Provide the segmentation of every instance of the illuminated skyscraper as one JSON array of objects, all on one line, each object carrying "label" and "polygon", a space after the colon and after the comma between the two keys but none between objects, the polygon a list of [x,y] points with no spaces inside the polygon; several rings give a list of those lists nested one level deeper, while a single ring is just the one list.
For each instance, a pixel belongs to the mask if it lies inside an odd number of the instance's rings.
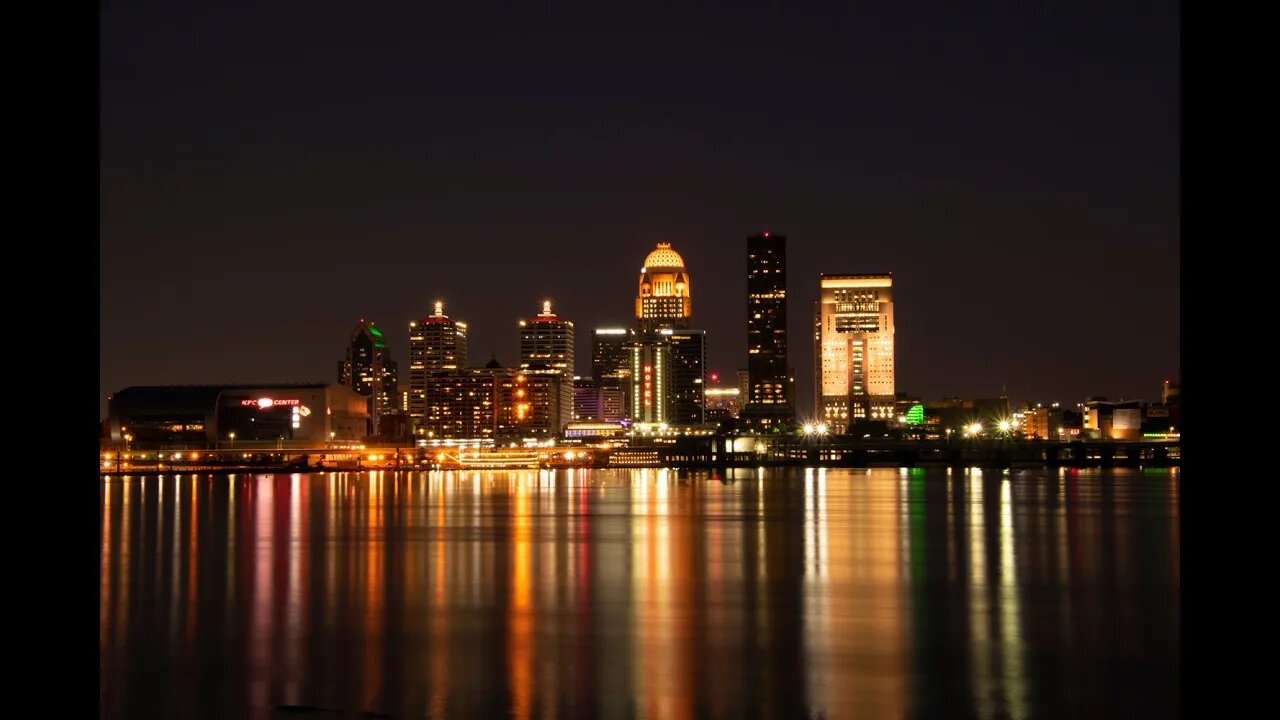
[{"label": "illuminated skyscraper", "polygon": [[421,434],[427,407],[427,375],[441,371],[467,368],[467,324],[444,315],[442,302],[436,301],[433,314],[410,324],[410,395],[408,401],[409,411],[416,433]]},{"label": "illuminated skyscraper", "polygon": [[657,248],[646,257],[640,273],[639,288],[635,303],[637,326],[641,333],[651,333],[661,329],[688,329],[692,314],[691,285],[682,257],[672,249],[670,243],[658,243]]},{"label": "illuminated skyscraper", "polygon": [[894,322],[891,274],[859,275],[824,275],[820,275],[820,298],[815,311],[815,406],[822,419],[835,432],[845,432],[850,421],[870,419],[885,420],[893,418],[894,408]]},{"label": "illuminated skyscraper", "polygon": [[390,358],[383,333],[373,324],[362,319],[352,333],[346,354],[346,359],[339,362],[339,382],[369,400],[370,434],[379,433],[379,417],[397,411],[397,385],[398,379],[396,363]]},{"label": "illuminated skyscraper", "polygon": [[792,378],[787,361],[786,282],[786,236],[765,232],[747,238],[748,384],[742,416],[744,426],[753,430],[772,430],[794,419]]},{"label": "illuminated skyscraper", "polygon": [[549,300],[543,302],[542,313],[528,321],[520,320],[520,370],[529,375],[556,375],[562,379],[557,388],[559,395],[556,405],[556,414],[552,419],[552,435],[559,434],[573,418],[574,336],[574,324],[555,315]]}]

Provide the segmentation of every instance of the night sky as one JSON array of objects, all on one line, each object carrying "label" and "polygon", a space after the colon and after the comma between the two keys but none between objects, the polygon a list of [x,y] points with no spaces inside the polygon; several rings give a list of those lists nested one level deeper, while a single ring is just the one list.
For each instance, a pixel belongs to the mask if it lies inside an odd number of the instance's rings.
[{"label": "night sky", "polygon": [[518,362],[517,320],[535,315],[546,296],[578,327],[578,371],[590,374],[590,328],[630,323],[639,268],[656,241],[671,241],[692,274],[695,326],[709,330],[709,367],[729,379],[746,361],[745,237],[765,229],[788,235],[790,349],[801,413],[812,408],[812,309],[819,273],[895,273],[897,389],[933,399],[953,395],[1078,403],[1087,395],[1159,400],[1160,381],[1179,375],[1179,60],[1177,4],[1052,2],[915,4],[855,13],[851,7],[784,11],[781,2],[750,10],[666,2],[651,10],[510,3],[514,10],[390,9],[364,13],[320,3],[201,7],[106,2],[101,17],[101,398],[131,384],[333,381],[351,330],[362,317],[380,324],[407,380],[407,325],[443,298],[448,314],[470,323],[470,363]]}]

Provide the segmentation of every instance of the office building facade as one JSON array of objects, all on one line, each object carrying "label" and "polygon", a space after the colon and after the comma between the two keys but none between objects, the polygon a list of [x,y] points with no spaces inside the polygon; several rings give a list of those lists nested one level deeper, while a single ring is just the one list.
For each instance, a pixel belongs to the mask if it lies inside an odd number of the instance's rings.
[{"label": "office building facade", "polygon": [[747,238],[747,301],[748,371],[747,392],[742,399],[745,406],[741,416],[743,429],[760,432],[784,429],[794,421],[793,396],[793,377],[788,364],[787,341],[786,262],[786,236],[765,232]]},{"label": "office building facade", "polygon": [[626,394],[623,388],[610,385],[602,385],[591,378],[575,378],[573,391],[574,395],[574,421],[593,420],[619,422],[627,417]]},{"label": "office building facade", "polygon": [[815,308],[814,325],[815,359],[815,407],[822,421],[835,432],[845,432],[851,422],[863,420],[893,420],[895,395],[894,372],[894,318],[892,274],[836,275],[822,274],[820,278],[820,298]]},{"label": "office building facade", "polygon": [[664,330],[659,333],[665,337],[669,347],[670,359],[670,386],[668,423],[674,425],[702,425],[705,421],[706,351],[705,330]]},{"label": "office building facade", "polygon": [[629,417],[629,394],[631,386],[631,369],[629,344],[635,340],[635,329],[614,327],[612,328],[597,328],[593,331],[592,342],[592,378],[599,387],[615,388],[621,390],[623,401],[622,419]]},{"label": "office building facade", "polygon": [[417,438],[420,445],[441,442],[473,442],[485,445],[552,439],[560,433],[559,424],[562,380],[558,375],[532,375],[513,368],[503,368],[494,359],[486,367],[444,371],[428,375],[426,381],[428,403],[422,433]]},{"label": "office building facade", "polygon": [[635,330],[623,328],[597,328],[593,331],[592,342],[592,379],[601,386],[626,387],[630,379],[630,357],[627,345],[635,339]]},{"label": "office building facade", "polygon": [[543,301],[542,312],[530,320],[519,321],[520,337],[520,370],[528,376],[557,376],[561,381],[555,386],[559,395],[555,404],[557,414],[553,417],[554,434],[559,434],[567,424],[573,420],[573,383],[575,359],[575,345],[574,324],[556,315],[552,309],[552,302]]},{"label": "office building facade", "polygon": [[432,315],[410,323],[409,379],[410,391],[408,399],[408,411],[417,435],[423,434],[428,399],[426,395],[427,375],[466,368],[468,363],[467,326],[465,322],[454,320],[444,313],[443,302],[437,301]]}]

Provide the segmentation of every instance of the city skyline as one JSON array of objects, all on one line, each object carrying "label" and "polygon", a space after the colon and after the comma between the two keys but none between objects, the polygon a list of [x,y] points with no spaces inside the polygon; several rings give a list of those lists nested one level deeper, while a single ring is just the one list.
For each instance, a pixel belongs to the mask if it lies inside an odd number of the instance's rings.
[{"label": "city skyline", "polygon": [[[444,19],[426,9],[409,9],[373,20],[310,11],[310,33],[289,33],[294,17],[277,7],[254,10],[106,7],[102,13],[100,397],[136,384],[324,379],[358,317],[390,330],[392,355],[406,369],[404,329],[440,299],[471,325],[471,364],[518,362],[509,323],[546,296],[581,328],[627,326],[631,284],[646,249],[670,241],[699,276],[696,326],[708,330],[708,368],[727,378],[746,363],[741,238],[767,229],[789,235],[789,360],[796,370],[796,410],[811,413],[812,361],[804,338],[819,273],[894,272],[896,291],[896,386],[924,397],[1009,395],[1016,400],[1071,401],[1091,394],[1153,399],[1162,380],[1180,374],[1177,11],[1155,7],[1142,14],[1065,5],[1013,8],[994,18],[943,5],[927,13],[888,8],[858,18],[846,13],[754,19],[698,7],[593,26],[590,11],[558,18],[489,16],[475,9]],[[967,327],[954,316],[960,305],[1000,319]]]},{"label": "city skyline", "polygon": [[[946,390],[936,394],[923,393],[910,386],[903,387],[900,381],[894,389],[932,399],[938,399],[949,396],[974,397],[1007,395],[1018,402],[1059,401],[1071,402],[1089,395],[1101,395],[1107,397],[1150,400],[1158,393],[1160,378],[1152,378],[1150,389],[1130,396],[1108,395],[1106,389],[1090,388],[1077,397],[1052,397],[1034,388],[1023,389],[1024,395],[1017,395],[1008,391],[1008,385],[995,389],[989,389],[984,392],[968,393]],[[804,385],[801,379],[805,374],[799,367],[795,367],[797,389],[794,400],[797,414],[806,417],[817,417],[821,414],[815,405],[816,351],[811,337],[796,338],[788,335],[788,351],[791,358],[808,356],[809,377],[804,379]],[[409,380],[408,372],[412,370],[411,352],[414,328],[438,318],[451,322],[448,315],[444,315],[442,309],[446,305],[455,309],[459,303],[451,299],[444,299],[442,294],[436,293],[430,304],[432,312],[415,314],[415,319],[404,323],[407,327],[403,338],[388,337],[386,349],[394,363],[401,352],[411,361],[405,363],[406,377],[401,380]],[[715,339],[722,334],[734,334],[731,328],[726,328],[719,332],[707,331],[707,372],[730,374],[746,368],[749,356],[744,345],[742,356],[738,363],[713,358],[710,348],[717,345],[721,348],[731,343],[723,342],[716,343]],[[501,345],[486,353],[486,357],[492,357],[504,366],[519,366],[522,361],[521,339],[519,335],[512,333],[505,346]],[[582,352],[575,352],[573,374],[583,377],[591,377],[594,370],[592,366],[592,348],[584,348]],[[461,347],[467,354],[456,367],[463,368],[480,368],[485,364],[478,357],[470,357],[476,350],[468,345],[467,335],[462,336]],[[819,274],[811,285],[818,291],[813,292],[814,300],[809,305],[807,323],[810,327],[813,323],[812,313],[822,295],[820,288],[824,277],[838,276],[842,274],[828,272]],[[799,283],[788,275],[784,280],[787,284],[787,292],[793,296],[798,295],[803,296],[805,283]],[[469,324],[456,315],[454,319],[464,333],[475,334],[475,330],[481,330],[480,336],[492,335],[492,331],[486,333],[480,328],[469,329]],[[547,293],[539,302],[544,312],[548,312],[549,304],[555,304],[558,310],[561,306],[554,298],[555,293]],[[631,293],[632,316],[617,324],[623,326],[634,325],[638,320],[634,316],[634,309],[637,305],[637,298]],[[656,244],[658,250],[650,250],[646,259],[655,252],[666,252],[674,250],[672,243],[660,241]],[[794,302],[787,307],[787,324],[794,324],[792,316],[805,313],[798,312]],[[380,324],[384,327],[393,327],[388,323],[377,323],[361,315],[357,325],[372,325]],[[516,323],[523,333],[525,315],[515,312]],[[744,312],[743,326],[738,332],[746,339],[748,321]],[[236,381],[259,381],[261,377],[251,376],[248,380],[239,377]],[[764,230],[758,235],[754,233],[750,237],[768,236],[772,231]],[[590,336],[583,336],[577,340],[586,343],[591,342]],[[227,378],[215,378],[206,382],[214,384]],[[511,301],[504,298],[504,303],[498,305],[499,310]],[[690,274],[698,274],[695,266],[690,269]],[[895,286],[894,305],[898,305]],[[701,301],[712,305],[714,299]],[[198,380],[194,384],[204,384],[206,380]],[[140,382],[132,385],[158,384]],[[1178,372],[1168,373],[1176,379]],[[624,304],[622,314],[629,312]],[[773,234],[785,236],[785,231]],[[299,381],[311,381],[303,376]],[[115,390],[107,389],[105,394],[109,394]],[[181,380],[172,384],[186,384]],[[747,295],[744,282],[743,295]],[[795,366],[797,361],[792,360],[790,364]],[[894,286],[899,281],[895,275]],[[739,246],[740,254],[746,255]],[[492,303],[487,309],[494,310]],[[801,347],[796,347],[797,342],[802,343]],[[605,321],[602,326],[611,324]],[[896,347],[892,354],[897,355]],[[295,378],[283,378],[290,381]],[[114,389],[122,389],[123,385]],[[105,395],[103,405],[105,409]]]},{"label": "city skyline", "polygon": [[910,717],[914,718],[1177,717],[1184,699],[1188,528],[1180,511],[1199,483],[1180,446],[1197,415],[1181,399],[1182,29],[1180,3],[544,3],[103,3],[98,10],[99,304],[99,713],[101,717]]}]

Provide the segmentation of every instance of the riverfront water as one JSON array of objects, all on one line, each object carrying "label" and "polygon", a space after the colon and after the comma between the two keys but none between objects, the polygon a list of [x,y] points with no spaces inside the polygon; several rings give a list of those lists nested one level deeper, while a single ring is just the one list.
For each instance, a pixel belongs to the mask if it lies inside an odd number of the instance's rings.
[{"label": "riverfront water", "polygon": [[100,702],[104,718],[446,717],[585,718],[814,717],[837,718],[1179,718],[1179,470],[832,470],[700,472],[597,470],[131,477],[101,479]]}]

